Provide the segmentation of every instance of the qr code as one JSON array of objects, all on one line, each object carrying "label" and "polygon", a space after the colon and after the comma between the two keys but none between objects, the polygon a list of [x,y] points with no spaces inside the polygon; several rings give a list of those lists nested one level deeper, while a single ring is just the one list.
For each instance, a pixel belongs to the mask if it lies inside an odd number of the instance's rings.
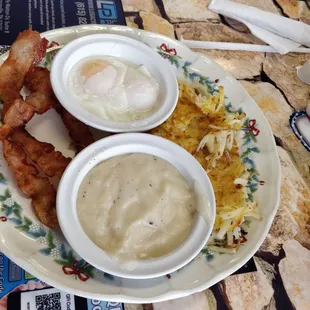
[{"label": "qr code", "polygon": [[36,310],[61,310],[61,302],[60,304],[61,294],[59,293],[50,293],[52,294],[48,294],[40,295],[35,297],[36,306]]}]

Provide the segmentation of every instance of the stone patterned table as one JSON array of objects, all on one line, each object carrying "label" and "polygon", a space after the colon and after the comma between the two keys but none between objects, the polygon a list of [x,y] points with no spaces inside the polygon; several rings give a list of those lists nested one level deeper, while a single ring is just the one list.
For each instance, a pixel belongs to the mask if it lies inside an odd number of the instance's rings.
[{"label": "stone patterned table", "polygon": [[[150,305],[126,305],[126,310],[227,310],[282,310],[289,309],[310,310],[310,154],[300,143],[290,129],[288,121],[291,113],[295,110],[304,109],[310,101],[310,86],[299,81],[296,75],[296,67],[304,63],[310,55],[294,54],[283,55],[236,51],[198,50],[210,57],[235,76],[247,90],[263,111],[273,131],[278,147],[282,170],[281,202],[273,224],[267,237],[254,259],[257,268],[257,272],[233,275],[207,290],[182,299]],[[186,39],[231,42],[262,43],[253,36],[244,25],[209,11],[207,7],[210,0],[122,0],[128,26],[165,34],[173,38],[180,38],[181,34]],[[281,15],[310,24],[310,11],[306,1],[290,0],[233,0],[237,2],[257,7],[266,11]]]}]

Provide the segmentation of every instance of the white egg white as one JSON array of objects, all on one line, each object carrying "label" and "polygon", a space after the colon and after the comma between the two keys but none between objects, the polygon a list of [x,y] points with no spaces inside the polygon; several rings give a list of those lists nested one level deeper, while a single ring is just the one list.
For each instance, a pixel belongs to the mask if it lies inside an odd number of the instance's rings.
[{"label": "white egg white", "polygon": [[[129,106],[136,111],[142,112],[151,110],[153,106],[156,101],[158,94],[158,85],[156,81],[151,77],[149,77],[138,70],[129,67],[125,76],[124,83],[125,90],[127,97]],[[145,67],[144,71],[147,69]]]},{"label": "white egg white", "polygon": [[[103,57],[89,57],[79,62],[70,72],[68,82],[69,90],[75,97],[81,105],[89,111],[103,118],[120,121],[130,121],[147,117],[157,105],[159,89],[158,83],[156,81],[144,66],[135,67],[122,62],[116,58],[110,57]],[[92,61],[100,62],[98,68],[94,74],[86,76],[81,73],[81,68]]]}]

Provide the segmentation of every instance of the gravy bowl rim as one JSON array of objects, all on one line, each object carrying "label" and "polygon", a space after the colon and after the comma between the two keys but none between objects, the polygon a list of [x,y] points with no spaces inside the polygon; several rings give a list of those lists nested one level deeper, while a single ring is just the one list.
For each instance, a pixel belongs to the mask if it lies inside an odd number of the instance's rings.
[{"label": "gravy bowl rim", "polygon": [[[100,270],[123,278],[140,279],[152,278],[165,275],[181,268],[195,258],[204,247],[211,234],[214,225],[216,209],[214,192],[210,181],[206,172],[195,158],[183,148],[172,142],[163,138],[149,134],[139,133],[125,133],[110,136],[97,141],[86,148],[74,158],[67,168],[60,181],[57,194],[57,214],[61,230],[71,247],[86,261]],[[179,170],[188,183],[198,182],[207,205],[207,218],[198,213],[191,231],[183,243],[173,251],[161,257],[124,263],[110,256],[90,239],[84,231],[80,223],[77,213],[77,199],[80,186],[86,175],[98,164],[112,157],[134,153],[141,153],[153,155],[167,161]]]}]

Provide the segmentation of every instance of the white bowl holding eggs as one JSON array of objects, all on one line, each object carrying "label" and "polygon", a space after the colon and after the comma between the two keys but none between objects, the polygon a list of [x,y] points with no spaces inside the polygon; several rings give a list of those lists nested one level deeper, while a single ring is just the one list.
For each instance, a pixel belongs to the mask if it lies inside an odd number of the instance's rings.
[{"label": "white bowl holding eggs", "polygon": [[[177,103],[178,95],[178,87],[176,78],[171,68],[164,59],[148,46],[136,40],[123,36],[108,34],[98,34],[82,37],[69,43],[59,51],[52,63],[51,72],[51,81],[53,89],[60,103],[75,117],[86,124],[97,129],[112,132],[147,131],[163,123],[172,113]],[[123,120],[124,113],[134,113],[129,119]],[[97,59],[97,63],[89,64]]]},{"label": "white bowl holding eggs", "polygon": [[[75,157],[66,170],[59,184],[57,196],[57,214],[61,230],[72,248],[85,260],[100,270],[120,277],[138,279],[158,277],[172,272],[184,266],[197,256],[206,243],[212,231],[216,212],[214,192],[210,180],[201,166],[192,155],[178,145],[163,138],[152,135],[140,133],[126,133],[110,136],[98,141],[89,146]],[[176,168],[190,186],[195,186],[195,193],[200,197],[197,201],[197,209],[199,203],[199,211],[193,219],[193,225],[184,242],[178,247],[166,255],[155,258],[130,262],[121,261],[110,255],[96,245],[88,236],[82,228],[77,210],[77,200],[81,184],[90,171],[100,163],[116,156],[137,153],[149,154],[165,160]]]}]

